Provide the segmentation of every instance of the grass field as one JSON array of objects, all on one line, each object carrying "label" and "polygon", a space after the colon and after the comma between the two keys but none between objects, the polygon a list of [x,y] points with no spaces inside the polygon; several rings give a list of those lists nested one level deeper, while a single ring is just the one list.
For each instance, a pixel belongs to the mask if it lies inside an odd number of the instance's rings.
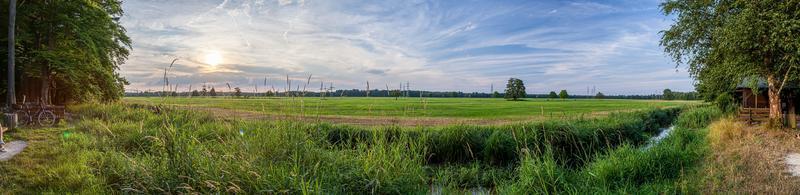
[{"label": "grass field", "polygon": [[156,110],[122,104],[76,106],[69,109],[79,117],[73,122],[60,124],[58,128],[40,129],[23,129],[9,135],[12,139],[28,140],[32,144],[28,150],[9,162],[0,164],[0,187],[10,193],[36,192],[41,193],[172,193],[337,194],[403,194],[488,192],[501,194],[598,193],[631,193],[635,194],[696,192],[683,175],[685,170],[691,170],[704,153],[701,131],[679,128],[662,142],[648,150],[639,150],[658,130],[671,124],[704,124],[708,121],[686,120],[685,108],[648,109],[593,118],[570,120],[556,120],[492,126],[454,125],[438,127],[364,127],[323,123],[307,123],[291,120],[221,120],[205,113],[179,109]]},{"label": "grass field", "polygon": [[548,99],[527,99],[523,101],[508,101],[498,98],[401,98],[397,100],[390,98],[336,97],[323,100],[319,98],[279,98],[257,99],[209,98],[184,98],[128,97],[123,101],[133,103],[160,103],[185,106],[219,108],[260,112],[265,114],[288,115],[310,115],[364,117],[422,117],[445,118],[484,119],[528,119],[538,117],[592,115],[605,115],[610,112],[638,110],[648,108],[655,108],[672,107],[699,103],[695,101],[626,100],[607,100],[585,99],[552,100]]}]

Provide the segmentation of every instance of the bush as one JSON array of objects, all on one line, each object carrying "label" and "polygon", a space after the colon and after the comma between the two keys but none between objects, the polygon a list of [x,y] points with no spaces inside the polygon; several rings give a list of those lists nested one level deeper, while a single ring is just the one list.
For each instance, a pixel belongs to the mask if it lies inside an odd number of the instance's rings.
[{"label": "bush", "polygon": [[734,99],[729,93],[721,93],[715,98],[714,103],[717,107],[717,108],[723,112],[731,112],[735,111],[736,107]]}]

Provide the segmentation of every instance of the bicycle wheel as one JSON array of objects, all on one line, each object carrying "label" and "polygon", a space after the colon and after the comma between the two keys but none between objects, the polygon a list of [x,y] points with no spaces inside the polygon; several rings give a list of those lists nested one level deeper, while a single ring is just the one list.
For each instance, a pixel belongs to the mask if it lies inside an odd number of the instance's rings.
[{"label": "bicycle wheel", "polygon": [[39,112],[38,117],[38,121],[39,125],[44,126],[50,126],[54,125],[56,121],[56,117],[54,113],[46,110],[44,111]]},{"label": "bicycle wheel", "polygon": [[31,123],[32,122],[32,118],[27,112],[19,110],[15,111],[16,115],[17,113],[18,123],[20,125],[27,125]]}]

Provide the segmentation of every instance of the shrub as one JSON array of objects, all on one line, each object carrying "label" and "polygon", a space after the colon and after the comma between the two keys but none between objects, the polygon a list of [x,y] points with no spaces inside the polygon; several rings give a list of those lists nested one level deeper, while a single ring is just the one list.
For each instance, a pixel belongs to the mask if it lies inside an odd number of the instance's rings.
[{"label": "shrub", "polygon": [[721,93],[715,98],[714,103],[717,107],[717,108],[723,112],[731,112],[735,110],[736,108],[735,102],[733,97],[728,93]]}]

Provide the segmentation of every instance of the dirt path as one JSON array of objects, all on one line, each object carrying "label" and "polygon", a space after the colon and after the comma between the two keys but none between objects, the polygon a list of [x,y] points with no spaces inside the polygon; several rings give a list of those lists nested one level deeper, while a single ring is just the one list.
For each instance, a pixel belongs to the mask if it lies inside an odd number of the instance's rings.
[{"label": "dirt path", "polygon": [[7,143],[6,143],[4,147],[5,151],[1,152],[0,153],[0,161],[5,161],[9,160],[24,150],[27,146],[27,142],[23,141],[12,141]]},{"label": "dirt path", "polygon": [[785,157],[785,161],[789,169],[789,173],[790,173],[795,177],[800,177],[800,153],[790,153]]}]

